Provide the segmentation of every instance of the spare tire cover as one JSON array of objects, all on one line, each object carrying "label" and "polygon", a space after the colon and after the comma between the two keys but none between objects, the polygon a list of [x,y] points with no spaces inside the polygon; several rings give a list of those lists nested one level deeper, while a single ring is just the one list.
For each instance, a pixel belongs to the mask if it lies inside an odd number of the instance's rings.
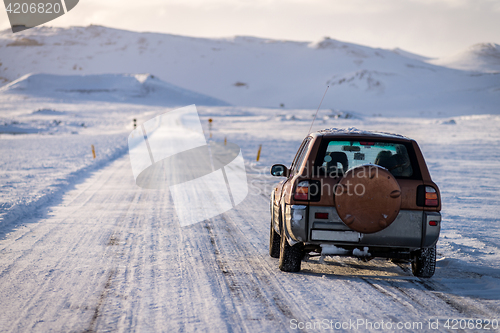
[{"label": "spare tire cover", "polygon": [[370,164],[356,167],[348,171],[336,186],[335,191],[335,203],[338,214],[343,222],[351,229],[363,233],[373,233],[382,230],[390,225],[395,219],[400,211],[401,203],[401,189],[397,181],[388,170],[379,166]]}]

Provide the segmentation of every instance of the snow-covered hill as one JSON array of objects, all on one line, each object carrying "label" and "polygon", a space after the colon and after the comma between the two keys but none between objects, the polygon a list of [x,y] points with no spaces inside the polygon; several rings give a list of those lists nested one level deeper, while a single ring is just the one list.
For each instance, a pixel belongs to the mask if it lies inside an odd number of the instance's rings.
[{"label": "snow-covered hill", "polygon": [[500,45],[491,43],[481,43],[472,46],[468,49],[458,54],[452,56],[431,60],[428,62],[433,64],[462,70],[482,72],[485,73],[500,73]]},{"label": "snow-covered hill", "polygon": [[152,105],[175,106],[182,106],[190,104],[221,106],[228,104],[220,100],[166,83],[149,74],[138,74],[134,75],[126,74],[76,75],[28,74],[0,89],[0,94],[7,95],[25,95],[50,98],[61,100],[91,100]]},{"label": "snow-covered hill", "polygon": [[345,111],[353,111],[368,115],[374,114],[412,116],[449,116],[467,114],[500,113],[500,74],[471,72],[453,69],[427,63],[428,59],[397,50],[376,49],[326,38],[317,42],[295,42],[245,37],[236,37],[224,39],[203,39],[155,33],[140,33],[95,26],[65,28],[35,28],[16,34],[6,31],[0,32],[0,77],[7,83],[30,73],[46,73],[62,75],[97,74],[150,73],[171,84],[225,101],[234,105],[265,107],[316,108],[328,83],[330,87],[322,107]]}]

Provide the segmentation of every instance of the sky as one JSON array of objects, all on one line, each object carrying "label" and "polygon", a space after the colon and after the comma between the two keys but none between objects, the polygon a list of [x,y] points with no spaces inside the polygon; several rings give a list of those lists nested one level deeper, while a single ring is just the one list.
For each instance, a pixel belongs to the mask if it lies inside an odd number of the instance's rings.
[{"label": "sky", "polygon": [[[158,32],[201,37],[226,37],[241,35],[300,41],[317,41],[327,36],[333,39],[369,46],[389,49],[398,48],[429,57],[443,57],[458,53],[477,43],[500,43],[500,0],[135,0],[80,0],[79,4],[65,15],[47,23],[46,26],[86,26],[92,24],[143,32]],[[0,30],[10,28],[6,12],[3,7],[0,11]]]}]

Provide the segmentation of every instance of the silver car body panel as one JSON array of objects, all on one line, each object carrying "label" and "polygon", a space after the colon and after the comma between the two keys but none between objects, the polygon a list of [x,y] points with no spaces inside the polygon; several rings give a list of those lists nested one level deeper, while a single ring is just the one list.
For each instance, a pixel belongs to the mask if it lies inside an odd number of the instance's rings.
[{"label": "silver car body panel", "polygon": [[[314,244],[333,243],[341,245],[391,247],[414,248],[431,247],[436,243],[439,236],[440,213],[409,210],[401,210],[393,223],[388,227],[376,233],[364,234],[353,231],[344,224],[338,215],[334,207],[295,205],[285,205],[285,217],[286,235],[290,243],[303,242]],[[328,219],[315,218],[316,213],[328,213]],[[429,226],[428,221],[439,221],[438,226]]]},{"label": "silver car body panel", "polygon": [[438,212],[424,212],[423,235],[421,247],[426,248],[432,247],[436,244],[438,240],[441,227],[441,214]]},{"label": "silver car body panel", "polygon": [[308,206],[304,205],[285,205],[285,224],[286,228],[287,238],[290,244],[293,245],[298,242],[303,242],[307,240],[307,234],[308,230],[307,223]]}]

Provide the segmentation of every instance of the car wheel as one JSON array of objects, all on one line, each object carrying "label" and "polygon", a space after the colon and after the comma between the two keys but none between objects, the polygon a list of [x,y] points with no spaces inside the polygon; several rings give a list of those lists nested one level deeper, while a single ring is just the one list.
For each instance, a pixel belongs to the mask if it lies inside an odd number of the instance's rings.
[{"label": "car wheel", "polygon": [[270,236],[269,251],[269,255],[274,258],[279,258],[280,256],[280,240],[281,238],[279,234],[275,231],[273,223],[274,222],[271,218],[270,231]]},{"label": "car wheel", "polygon": [[425,248],[414,252],[412,256],[412,263],[411,263],[413,275],[417,277],[428,278],[432,277],[435,273],[436,259],[436,246],[429,248]]},{"label": "car wheel", "polygon": [[287,240],[285,235],[283,234],[280,238],[279,267],[281,271],[290,272],[299,272],[301,268],[301,263],[303,256],[303,243],[298,243],[293,246],[290,246]]}]

